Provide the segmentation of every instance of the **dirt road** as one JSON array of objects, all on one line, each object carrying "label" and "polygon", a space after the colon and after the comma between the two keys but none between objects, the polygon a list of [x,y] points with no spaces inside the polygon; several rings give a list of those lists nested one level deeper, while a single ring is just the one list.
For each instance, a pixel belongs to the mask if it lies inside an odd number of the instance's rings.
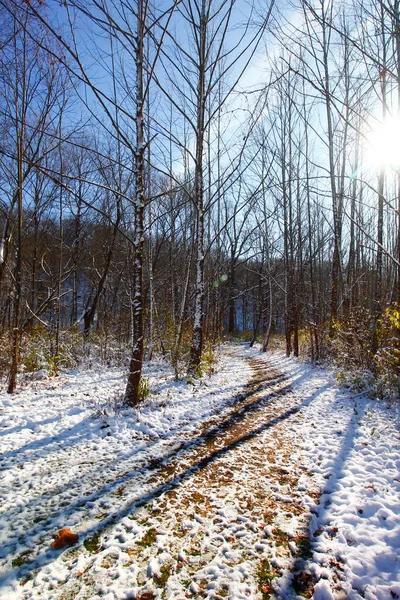
[{"label": "dirt road", "polygon": [[[302,503],[302,486],[307,473],[303,467],[296,432],[296,425],[301,416],[301,401],[281,374],[261,360],[251,359],[253,376],[244,393],[224,414],[205,423],[198,435],[177,453],[151,466],[154,471],[147,483],[152,483],[157,490],[140,502],[141,507],[130,516],[146,529],[139,541],[128,550],[140,589],[136,597],[145,600],[158,597],[180,599],[188,597],[203,598],[289,598],[298,594],[311,598],[313,587],[312,577],[305,568],[310,548],[308,533],[309,514]],[[274,581],[279,582],[278,591],[274,591]]]}]

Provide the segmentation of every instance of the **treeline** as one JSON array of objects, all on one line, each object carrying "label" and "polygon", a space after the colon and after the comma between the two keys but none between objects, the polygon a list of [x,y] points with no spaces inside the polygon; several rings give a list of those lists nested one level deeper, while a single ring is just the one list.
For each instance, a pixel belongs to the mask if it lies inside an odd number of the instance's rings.
[{"label": "treeline", "polygon": [[69,328],[88,340],[93,332],[104,332],[132,346],[125,401],[132,405],[139,401],[143,358],[157,351],[169,356],[178,376],[184,364],[194,377],[202,372],[206,347],[225,335],[246,334],[253,343],[257,338],[266,350],[271,333],[284,334],[287,355],[306,353],[315,361],[329,356],[353,371],[352,383],[361,386],[365,380],[381,395],[398,394],[400,365],[400,142],[400,10],[398,0],[333,2],[324,0],[245,5],[237,1],[185,0],[157,8],[144,0],[132,2],[32,2],[0,0],[3,28],[0,34],[0,221],[2,229],[0,252],[1,337],[9,340],[8,392],[15,392],[24,336],[37,331],[47,332],[52,357],[61,355],[62,335]]}]

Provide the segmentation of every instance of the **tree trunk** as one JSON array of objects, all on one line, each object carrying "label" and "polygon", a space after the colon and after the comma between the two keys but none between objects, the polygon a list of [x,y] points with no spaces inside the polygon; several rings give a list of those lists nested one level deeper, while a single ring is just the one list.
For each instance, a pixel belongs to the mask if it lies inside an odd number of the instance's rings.
[{"label": "tree trunk", "polygon": [[95,294],[90,306],[86,307],[83,317],[84,325],[84,337],[86,338],[89,336],[97,310],[98,304],[106,282],[112,259],[114,252],[115,245],[120,223],[121,213],[119,203],[119,199],[117,199],[117,216],[112,233],[112,237],[108,251],[102,275],[98,283]]},{"label": "tree trunk", "polygon": [[[20,354],[20,316],[21,304],[22,282],[22,236],[23,214],[23,170],[24,126],[23,122],[19,125],[17,116],[17,166],[18,188],[17,206],[18,210],[17,238],[16,257],[16,262],[14,278],[13,324],[11,365],[7,392],[11,394],[15,392]],[[22,97],[25,98],[25,90]]]},{"label": "tree trunk", "polygon": [[133,340],[129,371],[125,395],[125,403],[130,406],[136,406],[141,400],[139,392],[143,361],[144,347],[143,285],[144,239],[145,193],[145,165],[144,160],[145,154],[144,131],[144,100],[143,71],[144,49],[144,19],[143,0],[138,0],[137,32],[136,67],[136,144],[135,167],[135,201],[134,205],[135,215],[135,261],[133,277],[133,312],[132,316],[133,334]]},{"label": "tree trunk", "polygon": [[272,321],[273,306],[272,285],[272,280],[270,272],[268,271],[269,294],[269,306],[268,321],[265,335],[262,347],[262,352],[266,352],[269,342],[271,333]]},{"label": "tree trunk", "polygon": [[196,248],[197,252],[196,263],[196,276],[194,320],[188,371],[190,375],[197,374],[200,367],[203,345],[204,302],[205,298],[204,281],[204,223],[205,219],[204,202],[204,183],[203,164],[205,109],[205,84],[206,62],[206,0],[202,0],[201,14],[200,19],[198,76],[197,91],[197,120],[195,166],[195,189],[196,227]]}]

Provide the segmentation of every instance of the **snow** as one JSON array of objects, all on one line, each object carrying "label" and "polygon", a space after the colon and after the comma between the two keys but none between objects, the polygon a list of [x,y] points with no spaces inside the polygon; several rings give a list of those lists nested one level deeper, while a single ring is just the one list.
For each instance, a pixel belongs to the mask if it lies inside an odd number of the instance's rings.
[{"label": "snow", "polygon": [[314,600],[334,600],[334,596],[333,595],[329,584],[327,580],[322,579],[315,585],[314,590]]},{"label": "snow", "polygon": [[[1,600],[106,598],[111,600],[148,597],[182,600],[188,597],[245,599],[313,597],[317,600],[380,600],[400,597],[400,473],[398,408],[338,389],[333,372],[313,367],[277,352],[264,354],[244,345],[223,345],[214,373],[200,380],[175,382],[169,365],[157,361],[146,365],[145,375],[149,377],[151,396],[138,410],[118,408],[126,383],[119,369],[75,371],[50,379],[42,378],[26,383],[16,396],[0,394],[0,596]],[[78,545],[57,551],[50,548],[53,536],[66,526],[79,535]]]}]

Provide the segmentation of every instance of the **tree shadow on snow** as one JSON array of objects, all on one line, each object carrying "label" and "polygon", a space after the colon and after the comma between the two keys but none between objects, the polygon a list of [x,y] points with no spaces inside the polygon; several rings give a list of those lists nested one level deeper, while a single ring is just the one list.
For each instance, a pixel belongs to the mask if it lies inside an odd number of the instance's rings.
[{"label": "tree shadow on snow", "polygon": [[[210,426],[216,417],[208,417],[204,422],[200,433],[194,431],[195,435],[188,440],[182,441],[179,447],[160,459],[153,459],[149,465],[148,458],[149,451],[160,446],[160,442],[164,442],[176,437],[180,431],[179,427],[140,448],[133,442],[133,450],[122,459],[119,457],[118,463],[123,469],[124,463],[145,452],[145,457],[131,470],[122,477],[115,474],[114,464],[118,461],[112,460],[106,465],[102,465],[104,470],[111,466],[110,480],[99,489],[80,499],[78,506],[80,507],[99,498],[126,483],[160,467],[162,463],[193,449],[203,442],[212,439],[230,428],[239,419],[245,414],[249,414],[270,398],[276,397],[274,393],[245,406],[239,407],[247,398],[260,392],[268,385],[272,385],[285,380],[284,376],[278,375],[272,377],[268,376],[247,384],[242,392],[234,397],[232,401],[224,407],[224,411],[236,410],[233,415],[205,432],[204,428]],[[69,449],[88,438],[88,432],[92,423],[92,417],[87,417],[67,430],[63,430],[54,436],[48,436],[28,443],[20,449],[15,449],[4,453],[0,465],[0,470],[24,464],[25,459],[29,460],[49,458],[50,452],[59,450],[62,445]],[[56,493],[61,501],[64,492],[70,493],[72,489],[79,488],[83,478],[88,477],[87,472],[83,476],[78,474],[76,479],[65,481],[63,485],[57,485]],[[42,507],[41,496],[35,498],[27,499],[25,503],[21,500],[18,506],[5,516],[12,518],[16,511],[19,512],[22,506],[33,509]],[[51,521],[59,514],[66,514],[64,510],[52,512]],[[96,483],[96,470],[88,476]],[[0,557],[5,555],[4,548],[0,552]],[[52,495],[50,490],[45,496]],[[14,461],[18,456],[18,465]],[[68,514],[74,510],[73,506]],[[104,433],[103,438],[108,434]]]},{"label": "tree shadow on snow", "polygon": [[[335,435],[340,435],[341,443],[331,463],[329,470],[324,476],[326,483],[320,490],[320,495],[311,511],[308,528],[308,532],[303,541],[302,546],[292,566],[292,577],[286,580],[279,590],[283,597],[291,597],[293,592],[310,597],[307,593],[312,595],[316,582],[310,571],[310,566],[315,562],[319,563],[317,558],[313,554],[318,543],[318,537],[324,532],[324,528],[330,525],[329,510],[332,503],[331,497],[339,488],[341,480],[345,475],[346,464],[350,454],[354,447],[355,441],[358,436],[358,428],[368,407],[367,403],[362,407],[356,403],[345,431],[334,431]],[[331,415],[332,429],[336,430],[334,426],[335,421],[334,417],[339,407],[333,404],[331,408]],[[332,555],[329,567],[341,569],[336,557]],[[343,399],[339,398],[335,401],[338,405],[343,404]],[[328,422],[331,417],[327,413],[325,416]],[[331,535],[338,533],[333,531]]]},{"label": "tree shadow on snow", "polygon": [[[201,433],[196,437],[183,442],[181,446],[159,459],[138,469],[128,472],[108,483],[86,497],[81,497],[67,506],[52,512],[50,519],[35,526],[18,542],[22,549],[32,547],[32,538],[44,533],[53,534],[61,521],[67,525],[70,518],[83,510],[88,506],[92,507],[105,496],[137,479],[142,478],[141,487],[145,487],[148,479],[152,478],[152,489],[129,501],[95,525],[79,533],[82,540],[98,533],[103,533],[127,516],[166,493],[174,489],[213,463],[223,458],[232,451],[276,426],[280,422],[291,417],[310,404],[323,389],[316,390],[297,404],[220,448],[212,448],[212,444],[220,439],[222,435],[254,412],[275,401],[278,413],[280,397],[292,391],[292,386],[296,383],[296,379],[269,394],[266,386],[279,382],[283,384],[285,377],[278,375],[261,377],[247,385],[244,392],[237,396],[229,408],[233,409],[233,413],[216,425]],[[35,557],[17,570],[9,571],[3,580],[16,577],[26,578],[31,572],[52,562],[58,557],[59,553],[48,548],[42,548]],[[9,544],[4,540],[2,546],[2,556],[13,553],[16,549],[14,540]],[[190,461],[191,456],[193,461],[188,466],[184,466],[179,470],[172,464],[184,458],[186,463]],[[202,457],[197,454],[202,447],[204,451]],[[68,483],[68,489],[74,486],[74,481]],[[154,482],[154,478],[158,475],[161,481]],[[297,379],[298,383],[306,375],[301,375]],[[172,473],[168,475],[169,467],[173,467]],[[123,468],[123,458],[118,464]],[[33,500],[40,506],[40,499]],[[130,460],[128,455],[124,460]]]}]

